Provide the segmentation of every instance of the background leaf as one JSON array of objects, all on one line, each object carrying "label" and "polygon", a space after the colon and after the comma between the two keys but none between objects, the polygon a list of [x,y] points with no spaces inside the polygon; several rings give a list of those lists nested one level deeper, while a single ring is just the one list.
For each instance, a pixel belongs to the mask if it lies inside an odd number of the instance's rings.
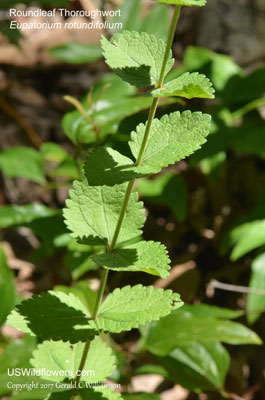
[{"label": "background leaf", "polygon": [[13,226],[25,225],[29,224],[35,220],[43,218],[47,218],[56,215],[57,211],[51,209],[44,205],[37,203],[31,203],[33,204],[28,204],[24,206],[14,205],[4,206],[0,207],[0,227],[5,228]]},{"label": "background leaf", "polygon": [[228,371],[230,360],[229,354],[219,342],[191,342],[185,345],[179,346],[173,350],[167,357],[159,358],[159,362],[165,367],[169,374],[169,378],[175,382],[188,389],[194,391],[202,391],[218,389],[223,389],[226,376]]},{"label": "background leaf", "polygon": [[166,42],[169,28],[169,7],[163,4],[156,4],[144,18],[142,22],[140,30],[149,34],[152,34]]},{"label": "background leaf", "polygon": [[185,184],[181,177],[170,172],[165,172],[158,176],[153,179],[148,179],[142,178],[138,183],[137,189],[147,203],[155,204],[164,205],[168,206],[172,211],[176,218],[181,222],[185,220],[187,213],[187,189]]},{"label": "background leaf", "polygon": [[18,177],[28,179],[39,184],[45,183],[45,178],[43,170],[43,160],[41,154],[36,150],[32,148],[28,147],[19,146],[17,147],[11,147],[5,150],[0,153],[0,168],[8,177],[12,178],[16,178]]},{"label": "background leaf", "polygon": [[16,298],[16,294],[14,282],[13,283],[14,278],[13,273],[8,266],[5,254],[3,249],[0,244],[0,301],[1,305],[0,314],[0,328],[5,320],[7,316],[13,308],[15,304]]},{"label": "background leaf", "polygon": [[82,104],[87,113],[88,117],[92,118],[90,123],[77,111],[72,111],[65,114],[62,121],[62,125],[65,132],[69,139],[74,143],[84,143],[86,144],[93,143],[97,140],[103,140],[109,135],[117,132],[119,124],[122,119],[149,107],[152,101],[151,97],[135,97],[136,92],[135,88],[130,85],[114,74],[110,73],[105,75],[93,88],[91,96],[93,106],[88,105],[86,96]]},{"label": "background leaf", "polygon": [[240,324],[234,322],[207,316],[195,315],[190,307],[189,311],[184,308],[183,310],[174,311],[168,316],[155,323],[151,323],[146,336],[144,342],[146,348],[153,353],[161,356],[169,354],[175,348],[195,341],[204,342],[210,342],[219,341],[231,344],[261,344],[262,342],[255,332]]},{"label": "background leaf", "polygon": [[73,64],[77,64],[93,62],[99,60],[102,56],[102,51],[100,46],[96,45],[87,45],[79,43],[68,42],[59,46],[53,47],[49,49],[50,54],[58,60],[66,63]]},{"label": "background leaf", "polygon": [[247,305],[247,316],[248,322],[252,324],[258,319],[265,308],[265,253],[262,253],[253,260],[251,269],[251,276],[249,284],[249,289],[253,289],[264,290],[264,295],[260,294],[250,293],[248,294]]}]

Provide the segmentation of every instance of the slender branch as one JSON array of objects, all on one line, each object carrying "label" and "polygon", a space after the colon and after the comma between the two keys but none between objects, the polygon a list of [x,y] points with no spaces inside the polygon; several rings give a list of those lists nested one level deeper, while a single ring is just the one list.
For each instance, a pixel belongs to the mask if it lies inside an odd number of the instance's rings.
[{"label": "slender branch", "polygon": [[173,42],[177,24],[178,22],[181,9],[181,6],[177,5],[175,8],[171,23],[167,40],[167,45],[165,53],[162,67],[158,84],[158,87],[161,87],[163,84],[165,76],[167,63],[169,57]]},{"label": "slender branch", "polygon": [[219,289],[227,291],[242,293],[250,294],[265,295],[265,290],[258,289],[242,286],[230,284],[223,283],[216,280],[211,280],[207,286],[208,289]]},{"label": "slender branch", "polygon": [[85,344],[84,350],[82,356],[78,371],[79,373],[80,374],[76,376],[75,381],[78,384],[80,380],[81,376],[81,371],[83,371],[87,357],[89,350],[91,342],[92,341],[87,341]]},{"label": "slender branch", "polygon": [[100,287],[98,291],[98,296],[97,294],[96,302],[94,308],[93,315],[92,313],[92,318],[95,320],[97,316],[98,311],[104,292],[108,276],[108,272],[110,272],[106,269],[103,269],[101,278]]},{"label": "slender branch", "polygon": [[120,214],[115,230],[112,241],[109,247],[109,252],[111,252],[114,250],[120,231],[125,215],[127,208],[128,203],[132,192],[135,181],[135,179],[133,179],[133,180],[129,182],[125,195],[122,207]]},{"label": "slender branch", "polygon": [[[171,49],[178,20],[180,14],[181,6],[176,6],[170,27],[168,37],[166,50],[164,56],[163,62],[158,84],[160,86],[162,86],[164,81],[166,68]],[[159,98],[154,98],[149,112],[148,119],[144,136],[135,165],[136,166],[141,164],[144,153],[152,126],[152,125],[156,112],[159,101]],[[113,251],[123,222],[129,200],[134,187],[135,179],[129,182],[125,195],[124,200],[121,211],[110,247],[109,246],[109,251]]]},{"label": "slender branch", "polygon": [[31,125],[10,105],[4,97],[2,94],[0,97],[0,108],[10,117],[22,128],[33,145],[38,149],[42,146],[42,141],[39,137],[37,133]]},{"label": "slender branch", "polygon": [[147,143],[151,129],[153,121],[157,108],[159,102],[159,98],[154,98],[152,102],[150,110],[148,119],[144,136],[143,140],[135,165],[137,166],[141,164],[144,153]]}]

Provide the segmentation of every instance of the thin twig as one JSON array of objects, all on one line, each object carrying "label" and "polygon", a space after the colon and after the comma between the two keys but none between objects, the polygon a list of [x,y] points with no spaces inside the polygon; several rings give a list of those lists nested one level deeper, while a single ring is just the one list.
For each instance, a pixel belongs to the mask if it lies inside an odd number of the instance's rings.
[{"label": "thin twig", "polygon": [[244,286],[235,285],[223,283],[216,280],[211,280],[207,286],[207,289],[217,289],[234,292],[250,294],[265,295],[265,290],[251,288]]},{"label": "thin twig", "polygon": [[0,108],[10,117],[22,128],[33,145],[38,149],[42,146],[42,142],[37,133],[28,122],[24,120],[24,119],[7,101],[2,94],[0,97]]}]

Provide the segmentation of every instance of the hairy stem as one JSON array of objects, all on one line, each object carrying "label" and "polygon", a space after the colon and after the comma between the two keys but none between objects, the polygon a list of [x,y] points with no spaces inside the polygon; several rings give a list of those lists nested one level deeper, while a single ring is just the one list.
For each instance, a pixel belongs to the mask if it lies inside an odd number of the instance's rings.
[{"label": "hairy stem", "polygon": [[[162,87],[164,80],[165,76],[166,68],[172,45],[176,28],[177,23],[180,15],[181,6],[175,6],[175,8],[170,27],[168,37],[166,49],[164,56],[162,67],[158,83],[158,87]],[[126,212],[129,200],[133,190],[134,184],[136,179],[132,179],[128,184],[120,214],[117,223],[112,240],[107,249],[108,252],[112,252],[114,250],[120,231]],[[151,129],[152,125],[156,112],[159,101],[159,98],[154,98],[150,109],[147,122],[144,136],[138,156],[134,166],[140,165],[142,160]],[[95,321],[97,317],[98,310],[100,306],[105,289],[107,281],[108,275],[108,269],[103,269],[101,278],[100,287],[97,296],[95,307],[92,316]],[[86,344],[80,365],[79,369],[84,366],[85,361],[88,353],[89,347],[89,340]],[[84,355],[86,350],[86,355]]]},{"label": "hairy stem", "polygon": [[[181,6],[176,6],[170,27],[168,37],[166,49],[164,56],[162,67],[159,79],[158,86],[162,86],[164,81],[166,68],[172,45],[176,28],[180,13]],[[159,101],[159,98],[154,98],[149,112],[148,119],[144,136],[135,165],[136,166],[140,165],[142,160],[152,126],[152,125],[156,112]],[[129,200],[134,187],[135,179],[129,182],[125,195],[121,211],[116,227],[112,242],[109,248],[109,251],[113,251],[123,222]]]},{"label": "hairy stem", "polygon": [[114,250],[118,237],[120,231],[125,215],[127,208],[128,203],[132,192],[135,180],[134,178],[133,180],[129,182],[125,195],[121,211],[119,217],[111,243],[108,250],[111,252]]},{"label": "hairy stem", "polygon": [[[159,80],[159,87],[163,84],[165,76],[166,67],[173,41],[177,23],[178,22],[181,6],[176,6],[173,17],[171,23],[168,36],[167,44],[162,67]],[[116,226],[112,241],[108,247],[108,251],[111,252],[114,250],[120,231],[126,212],[129,200],[134,187],[135,179],[134,179],[129,182],[125,195],[119,218]],[[159,98],[154,98],[149,112],[145,133],[141,147],[135,165],[140,165],[146,146],[151,129],[153,120],[158,106]],[[93,318],[96,318],[98,309],[104,292],[107,280],[108,273],[106,272],[102,274],[100,289],[97,298],[95,310],[93,314]]]},{"label": "hairy stem", "polygon": [[167,45],[164,57],[164,59],[162,67],[158,84],[158,87],[161,87],[163,84],[165,76],[167,62],[169,57],[173,42],[177,24],[178,22],[181,9],[181,5],[176,5],[175,8],[168,34]]},{"label": "hairy stem", "polygon": [[100,287],[98,291],[98,292],[94,309],[92,316],[93,319],[95,320],[97,316],[98,310],[101,303],[105,288],[108,276],[108,272],[110,272],[106,269],[103,269],[101,278]]},{"label": "hairy stem", "polygon": [[86,361],[90,346],[91,342],[92,341],[87,341],[85,344],[84,350],[82,356],[78,371],[79,371],[79,375],[77,376],[76,377],[75,382],[78,384],[80,380],[81,376],[81,371],[83,371],[84,367]]}]

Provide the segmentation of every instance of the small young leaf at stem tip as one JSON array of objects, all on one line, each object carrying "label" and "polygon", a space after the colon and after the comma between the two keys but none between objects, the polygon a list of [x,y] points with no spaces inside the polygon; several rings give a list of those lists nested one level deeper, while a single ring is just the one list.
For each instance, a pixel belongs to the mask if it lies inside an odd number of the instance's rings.
[{"label": "small young leaf at stem tip", "polygon": [[[123,79],[133,85],[142,87],[145,86],[150,86],[158,83],[163,63],[163,60],[166,48],[166,44],[161,39],[157,39],[154,35],[150,35],[144,32],[140,33],[133,31],[131,32],[125,31],[122,33],[115,34],[109,41],[104,37],[102,37],[101,45],[106,62],[114,71],[118,75]],[[174,62],[170,53],[166,68],[166,75],[173,66]]]},{"label": "small young leaf at stem tip", "polygon": [[[84,177],[82,181],[75,181],[73,185],[74,189],[70,191],[70,200],[66,201],[67,208],[64,211],[65,222],[67,226],[72,232],[72,236],[87,244],[94,245],[107,245],[111,243],[116,227],[117,222],[122,208],[123,202],[127,187],[127,184],[117,185],[111,187],[105,186],[88,186],[88,183]],[[135,192],[131,195],[120,232],[117,244],[119,244],[140,235],[143,224],[145,219],[144,215],[143,203],[138,201],[138,194]]]},{"label": "small young leaf at stem tip", "polygon": [[41,295],[34,295],[31,299],[23,301],[8,317],[7,324],[26,333],[37,336],[43,340],[68,341],[75,343],[80,341],[84,342],[98,334],[98,331],[95,324],[91,319],[91,316],[85,307],[75,295],[50,291]]},{"label": "small young leaf at stem tip", "polygon": [[[31,363],[36,369],[41,368],[48,372],[46,377],[45,372],[42,376],[43,379],[48,378],[50,381],[61,382],[65,381],[65,378],[74,379],[79,370],[82,354],[84,350],[85,343],[77,343],[72,345],[68,342],[56,341],[45,341],[39,345],[33,353],[33,358],[31,359]],[[115,360],[110,347],[105,344],[99,337],[98,337],[91,341],[85,364],[83,370],[85,372],[81,377],[80,381],[91,383],[101,382],[102,381],[109,376],[114,368],[114,360]],[[56,374],[56,371],[65,371],[65,374]],[[49,372],[54,370],[54,375]]]},{"label": "small young leaf at stem tip", "polygon": [[[141,172],[141,168],[146,169],[147,167],[152,168],[154,172],[159,172],[162,168],[174,163],[190,155],[200,148],[206,141],[206,137],[209,133],[211,117],[207,114],[203,114],[200,112],[194,112],[186,111],[182,113],[176,112],[163,116],[160,120],[156,119],[153,122],[149,137],[143,156],[141,164],[138,168],[138,171]],[[136,127],[136,132],[132,132],[131,139],[129,144],[134,157],[137,159],[145,132],[145,125],[141,124]]]},{"label": "small young leaf at stem tip", "polygon": [[105,253],[91,257],[97,264],[111,270],[122,271],[139,271],[166,278],[169,273],[169,266],[170,260],[167,254],[167,250],[165,246],[158,242],[147,241],[149,242],[141,241],[139,243],[119,249],[117,249],[111,253]]},{"label": "small young leaf at stem tip", "polygon": [[212,84],[208,78],[204,75],[200,74],[196,72],[192,73],[187,72],[175,79],[163,85],[163,88],[155,89],[150,93],[155,97],[165,97],[176,96],[183,97],[188,99],[195,98],[207,98],[209,99],[214,98],[214,94],[215,90],[213,89]]},{"label": "small young leaf at stem tip", "polygon": [[170,314],[172,310],[175,310],[183,305],[179,295],[169,290],[155,289],[151,286],[145,287],[139,284],[135,286],[126,286],[121,289],[117,288],[112,293],[108,295],[106,299],[102,304],[99,310],[97,321],[97,325],[100,330],[112,333],[118,333],[122,331],[127,331],[153,321],[159,320],[162,317]]},{"label": "small young leaf at stem tip", "polygon": [[207,1],[208,0],[154,0],[163,3],[175,5],[188,6],[202,6],[206,5]]}]

